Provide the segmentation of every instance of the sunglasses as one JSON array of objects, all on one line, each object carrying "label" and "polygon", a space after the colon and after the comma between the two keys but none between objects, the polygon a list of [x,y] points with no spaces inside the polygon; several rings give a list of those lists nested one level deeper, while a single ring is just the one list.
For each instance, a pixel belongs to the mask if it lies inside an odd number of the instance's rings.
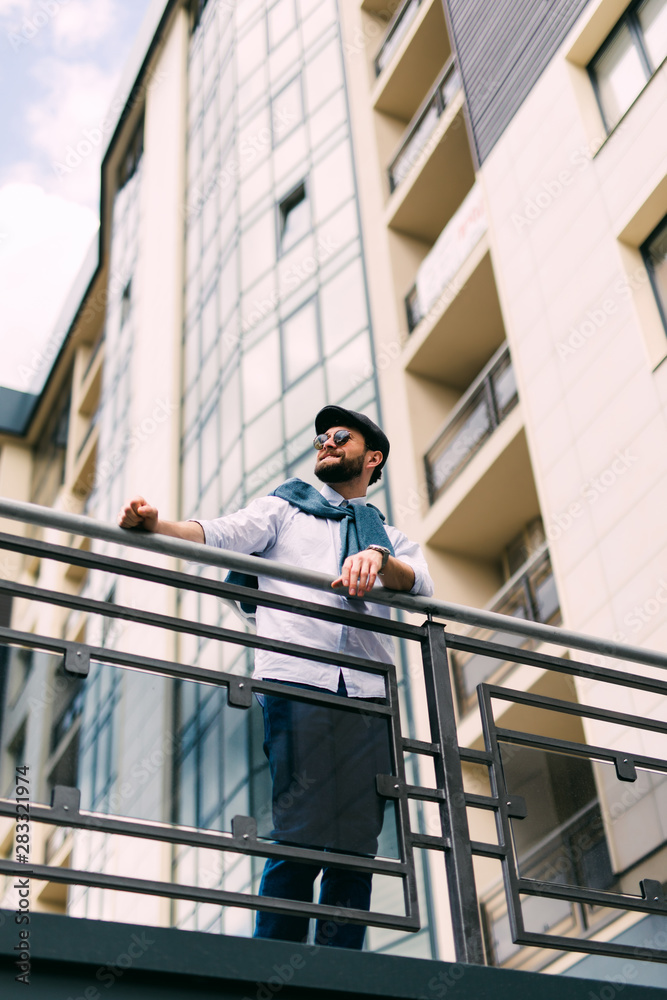
[{"label": "sunglasses", "polygon": [[[350,431],[346,429],[340,429],[334,433],[332,440],[337,447],[344,445],[349,441],[352,435]],[[318,451],[324,448],[328,440],[330,435],[326,433],[323,433],[316,436],[313,441],[314,448]]]}]

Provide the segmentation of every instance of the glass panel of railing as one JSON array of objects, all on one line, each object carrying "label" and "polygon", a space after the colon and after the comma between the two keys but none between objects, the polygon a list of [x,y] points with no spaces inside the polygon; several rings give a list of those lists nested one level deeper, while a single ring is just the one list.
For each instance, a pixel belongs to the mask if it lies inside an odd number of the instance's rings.
[{"label": "glass panel of railing", "polygon": [[492,432],[493,425],[485,395],[482,391],[473,398],[469,405],[426,457],[427,472],[432,502],[445,488],[448,483],[461,471]]},{"label": "glass panel of railing", "polygon": [[431,504],[448,484],[463,468],[517,402],[517,392],[509,350],[506,346],[496,361],[492,359],[467,392],[470,397],[467,403],[460,401],[460,408],[447,424],[433,447],[427,453],[425,460],[430,492]]},{"label": "glass panel of railing", "polygon": [[508,355],[492,374],[492,384],[494,399],[499,421],[503,419],[515,405],[518,399],[516,379],[511,359]]},{"label": "glass panel of railing", "polygon": [[389,167],[390,189],[394,190],[408,174],[419,158],[436,128],[440,117],[449,106],[460,89],[461,81],[457,67],[452,63],[446,69],[441,80],[436,84],[425,108],[416,117],[408,127],[401,146]]},{"label": "glass panel of railing", "polygon": [[453,65],[446,75],[443,81],[439,84],[439,88],[443,109],[450,105],[461,88],[462,84],[460,74],[457,66]]},{"label": "glass panel of railing", "polygon": [[391,190],[393,191],[409,173],[437,125],[441,113],[434,97],[413,133],[391,165],[389,173]]},{"label": "glass panel of railing", "polygon": [[560,605],[554,577],[549,561],[539,567],[529,581],[530,590],[533,596],[537,618],[541,623],[553,624],[556,619],[560,620]]},{"label": "glass panel of railing", "polygon": [[[548,549],[540,554],[534,555],[528,560],[525,571],[517,574],[513,581],[509,581],[498,599],[489,606],[491,611],[521,619],[537,621],[544,624],[560,624],[560,605]],[[462,710],[466,711],[471,705],[476,695],[477,685],[496,675],[509,662],[497,657],[457,652],[453,656],[458,697]],[[474,629],[469,633],[472,637],[513,647],[530,647],[532,641],[517,635],[478,629]]]},{"label": "glass panel of railing", "polygon": [[416,16],[421,0],[408,0],[396,16],[389,28],[386,36],[381,45],[375,60],[376,77],[380,74],[389,62]]},{"label": "glass panel of railing", "polygon": [[439,299],[446,298],[448,302],[454,297],[447,287],[488,228],[481,187],[476,182],[462,203],[445,227],[418,269],[414,286],[406,297],[409,331],[413,330],[432,308],[436,307]]}]

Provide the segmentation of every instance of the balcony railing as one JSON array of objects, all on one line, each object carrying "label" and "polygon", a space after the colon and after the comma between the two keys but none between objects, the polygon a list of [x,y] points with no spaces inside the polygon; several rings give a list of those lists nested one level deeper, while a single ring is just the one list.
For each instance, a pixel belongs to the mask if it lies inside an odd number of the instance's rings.
[{"label": "balcony railing", "polygon": [[437,127],[441,116],[451,105],[454,99],[461,89],[461,76],[452,57],[432,91],[409,125],[399,148],[388,168],[390,189],[392,193],[418,161]]},{"label": "balcony railing", "polygon": [[[4,579],[1,591],[20,600],[132,623],[131,651],[64,639],[57,626],[51,635],[0,627],[0,644],[44,650],[62,655],[66,672],[81,678],[103,665],[106,672],[145,676],[225,691],[230,713],[256,711],[254,694],[286,696],[285,686],[238,673],[145,655],[149,636],[170,631],[210,640],[226,649],[255,648],[373,673],[385,679],[385,697],[377,702],[359,702],[323,691],[302,688],[289,693],[295,702],[318,704],[387,723],[391,749],[390,772],[376,775],[377,794],[395,809],[397,850],[395,855],[371,856],[297,846],[260,836],[254,816],[235,815],[228,830],[199,828],[138,817],[136,800],[131,815],[122,815],[123,788],[111,813],[82,809],[79,788],[56,786],[49,806],[36,799],[38,764],[31,784],[30,819],[33,827],[42,824],[73,829],[73,857],[82,830],[109,846],[114,837],[138,839],[137,856],[144,864],[160,844],[166,849],[205,848],[208,856],[286,859],[361,872],[375,872],[402,885],[403,911],[365,910],[263,896],[251,891],[151,878],[118,869],[100,871],[108,848],[84,868],[53,867],[30,854],[28,872],[19,858],[0,859],[0,875],[34,880],[285,914],[416,932],[421,924],[414,848],[443,853],[457,963],[484,964],[485,956],[472,856],[494,858],[502,867],[514,944],[637,959],[636,946],[612,939],[553,934],[525,925],[522,908],[526,899],[564,900],[631,914],[666,915],[667,906],[660,883],[636,867],[637,891],[633,892],[625,872],[622,891],[608,891],[527,873],[521,867],[510,825],[526,816],[526,803],[507,788],[501,750],[508,745],[585,758],[607,766],[622,782],[634,782],[639,771],[667,774],[667,760],[645,755],[644,733],[653,733],[651,749],[667,730],[660,698],[667,699],[667,655],[535,622],[377,588],[362,600],[425,616],[419,625],[358,612],[351,598],[344,609],[275,592],[255,591],[155,565],[156,552],[192,564],[262,575],[331,593],[331,577],[286,565],[149,533],[129,533],[92,519],[0,499],[0,516],[150,552],[150,562],[122,558],[9,534],[0,534],[0,549],[87,568],[91,574],[134,579],[147,583],[152,607],[156,588],[245,602],[393,636],[414,644],[421,659],[426,724],[421,740],[410,737],[403,728],[395,666],[143,609]],[[477,687],[485,750],[459,746],[448,660],[450,650],[523,664],[558,678],[580,676],[605,688],[602,705],[624,704],[623,691],[650,699],[653,714],[648,716],[484,684]],[[659,668],[648,675],[450,633],[438,619],[563,646]],[[625,727],[627,735],[622,748],[572,742],[572,719]],[[491,811],[497,835],[488,841],[471,840],[466,809]],[[474,794],[464,788],[462,761],[487,770],[490,793]],[[539,712],[560,718],[567,740],[536,734],[529,724]],[[434,778],[430,785],[409,782],[405,756],[427,759]],[[425,832],[412,826],[414,801],[435,802],[437,819]],[[642,945],[642,960],[667,962],[667,950],[661,940]],[[17,818],[17,795],[0,800],[0,817]],[[503,704],[519,706],[512,716],[515,729],[503,728]],[[142,755],[146,748],[132,731],[126,747]],[[143,642],[136,641],[140,627],[148,630]],[[182,931],[181,950],[187,950],[187,931]],[[162,753],[161,765],[169,766],[169,755]],[[118,745],[107,739],[107,753]]]},{"label": "balcony railing", "polygon": [[458,403],[425,456],[426,475],[431,505],[443,493],[457,475],[461,472],[518,402],[517,388],[508,345],[504,343],[494,355]]},{"label": "balcony railing", "polygon": [[416,327],[438,303],[443,296],[449,301],[451,297],[449,285],[487,229],[487,218],[480,186],[476,183],[445,227],[418,270],[415,283],[406,296],[406,309],[409,332],[413,331]]},{"label": "balcony railing", "polygon": [[[589,885],[604,891],[616,886],[604,825],[604,819],[599,801],[595,800],[577,811],[567,820],[525,852],[519,852],[519,866],[524,875],[538,880],[555,879],[564,884]],[[540,900],[536,897],[533,902],[543,926],[549,929],[565,924],[583,934],[599,923],[604,922],[604,915],[569,900]],[[512,942],[508,916],[501,887],[496,893],[488,895],[482,905],[495,962],[502,965],[521,950]]]},{"label": "balcony railing", "polygon": [[[496,595],[489,607],[490,611],[510,617],[557,626],[561,622],[560,604],[548,548],[544,543],[506,583]],[[491,677],[499,679],[500,674],[509,672],[514,664],[506,659],[474,654],[456,653],[453,658],[458,699],[461,711],[471,710],[475,702],[477,686]],[[529,645],[531,641],[519,635],[475,630],[472,634],[479,638],[493,642],[501,641],[522,646]]]},{"label": "balcony railing", "polygon": [[379,76],[390,60],[416,17],[422,0],[405,0],[401,7],[397,10],[388,27],[374,61],[376,77]]}]

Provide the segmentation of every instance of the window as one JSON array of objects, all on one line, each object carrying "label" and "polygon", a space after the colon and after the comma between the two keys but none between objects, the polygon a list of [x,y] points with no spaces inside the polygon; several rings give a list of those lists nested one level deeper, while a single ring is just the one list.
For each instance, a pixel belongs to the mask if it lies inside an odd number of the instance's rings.
[{"label": "window", "polygon": [[283,378],[285,389],[320,361],[320,356],[317,316],[315,299],[311,300],[284,321],[281,328],[282,336]]},{"label": "window", "polygon": [[632,4],[606,40],[588,67],[596,92],[606,129],[609,133],[628,109],[667,56],[667,0],[642,0]]},{"label": "window", "polygon": [[667,216],[665,216],[657,228],[645,242],[641,249],[647,271],[657,300],[665,330],[667,331]]},{"label": "window", "polygon": [[268,30],[270,47],[273,48],[279,44],[290,32],[294,30],[296,23],[294,0],[279,0],[268,12]]},{"label": "window", "polygon": [[118,191],[120,191],[136,172],[143,152],[143,143],[144,123],[143,115],[130,141],[126,152],[122,160],[118,169]]},{"label": "window", "polygon": [[131,307],[131,299],[132,281],[130,279],[124,288],[121,296],[120,311],[120,328],[122,329],[130,315]]},{"label": "window", "polygon": [[303,121],[303,105],[301,77],[297,76],[280,91],[273,99],[271,103],[271,123],[274,148]]},{"label": "window", "polygon": [[194,34],[201,20],[202,15],[208,0],[192,0],[191,5],[191,29]]},{"label": "window", "polygon": [[283,252],[297,243],[311,229],[310,202],[304,181],[299,184],[279,203],[279,216],[278,220],[279,232],[279,251]]}]

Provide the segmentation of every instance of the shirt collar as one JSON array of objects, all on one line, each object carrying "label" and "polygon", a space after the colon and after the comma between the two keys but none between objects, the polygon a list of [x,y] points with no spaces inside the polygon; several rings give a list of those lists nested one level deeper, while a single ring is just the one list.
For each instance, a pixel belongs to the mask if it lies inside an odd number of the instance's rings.
[{"label": "shirt collar", "polygon": [[[328,484],[324,484],[320,491],[321,495],[332,505],[339,506],[344,502],[346,502],[344,497],[337,492]],[[349,499],[349,504],[366,505],[367,500],[365,496],[361,497],[357,497]]]}]

